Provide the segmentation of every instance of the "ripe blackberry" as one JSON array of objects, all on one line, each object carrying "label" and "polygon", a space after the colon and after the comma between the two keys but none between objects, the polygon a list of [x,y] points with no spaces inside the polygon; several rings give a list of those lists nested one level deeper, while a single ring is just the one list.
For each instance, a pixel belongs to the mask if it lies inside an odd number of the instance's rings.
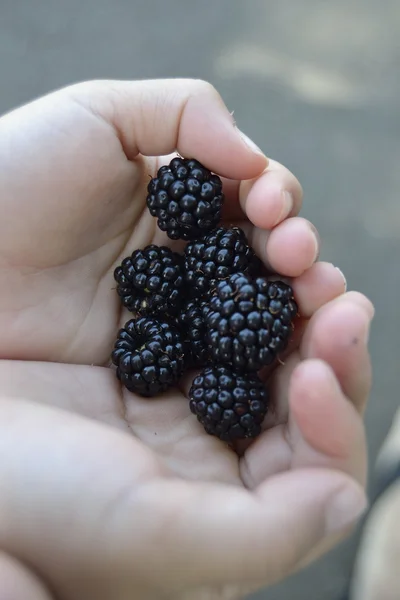
[{"label": "ripe blackberry", "polygon": [[245,234],[242,229],[236,227],[228,229],[222,226],[194,241],[187,244],[184,254],[184,278],[190,287],[191,293],[197,297],[207,297],[219,281],[227,279],[231,274],[239,272],[255,275],[261,271],[261,262],[249,245]]},{"label": "ripe blackberry", "polygon": [[176,327],[166,322],[161,322],[151,318],[141,317],[137,319],[129,320],[119,332],[112,354],[112,362],[117,368],[116,376],[127,389],[140,395],[149,397],[165,391],[179,380],[184,368],[184,353],[182,341]]},{"label": "ripe blackberry", "polygon": [[207,314],[208,306],[205,302],[192,300],[186,303],[180,312],[177,320],[184,344],[187,361],[187,367],[201,367],[205,365],[210,356],[206,336],[205,315]]},{"label": "ripe blackberry", "polygon": [[131,256],[126,257],[114,272],[114,277],[117,282],[117,292],[121,299],[124,306],[131,311],[143,316],[149,315],[154,316],[163,314],[174,315],[179,311],[183,300],[183,264],[182,257],[165,246],[148,245],[143,249],[139,249],[133,252]]},{"label": "ripe blackberry", "polygon": [[217,226],[221,218],[221,213],[224,197],[222,191],[222,183],[219,177],[213,174],[194,159],[174,158],[168,166],[164,166],[159,169],[156,177],[152,179],[148,185],[148,194],[146,202],[152,216],[157,217],[159,228],[167,233],[169,238],[174,239],[192,240]]},{"label": "ripe blackberry", "polygon": [[261,426],[268,408],[268,393],[263,383],[256,374],[237,374],[230,367],[218,366],[211,366],[206,368],[194,380],[189,395],[191,412],[196,415],[208,434],[216,436],[225,441],[230,441],[247,438],[253,438],[259,435],[261,431]]},{"label": "ripe blackberry", "polygon": [[271,363],[287,346],[293,327],[293,320],[297,313],[297,306],[290,286],[280,281],[268,281],[264,276],[253,279],[248,275],[234,273],[228,280],[219,283],[210,302],[210,309],[206,317],[209,344],[214,361],[220,364],[230,364],[237,370],[254,372]]}]

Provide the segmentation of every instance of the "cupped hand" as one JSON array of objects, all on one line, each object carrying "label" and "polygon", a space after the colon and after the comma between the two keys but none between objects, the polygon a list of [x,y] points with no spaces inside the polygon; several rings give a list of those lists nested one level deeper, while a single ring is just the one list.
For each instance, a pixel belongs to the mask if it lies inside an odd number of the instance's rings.
[{"label": "cupped hand", "polygon": [[[343,536],[365,506],[366,450],[361,416],[370,387],[370,366],[366,340],[374,309],[362,294],[344,292],[344,277],[332,264],[316,262],[320,244],[314,226],[298,216],[303,196],[298,182],[286,168],[264,156],[235,126],[217,91],[203,81],[176,80],[136,82],[91,82],[66,88],[10,113],[0,120],[0,395],[0,548],[0,576],[14,584],[14,598],[44,598],[115,600],[156,598],[237,599],[249,590],[275,582],[311,560]],[[147,181],[176,152],[198,160],[223,177],[226,204],[224,219],[244,227],[252,244],[269,269],[291,280],[301,313],[296,334],[282,364],[267,374],[272,391],[272,406],[259,439],[235,452],[204,432],[190,412],[184,390],[173,390],[156,399],[143,399],[121,389],[108,362],[118,328],[129,318],[116,297],[113,269],[125,255],[149,243],[169,243],[145,208]]]}]

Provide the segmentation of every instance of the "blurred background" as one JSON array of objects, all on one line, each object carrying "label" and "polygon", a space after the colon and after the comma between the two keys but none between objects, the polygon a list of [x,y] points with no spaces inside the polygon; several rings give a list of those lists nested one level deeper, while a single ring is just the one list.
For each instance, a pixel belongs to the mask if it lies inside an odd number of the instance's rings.
[{"label": "blurred background", "polygon": [[[288,166],[302,182],[305,192],[303,215],[316,223],[323,241],[322,258],[340,266],[347,276],[349,288],[362,291],[374,301],[377,310],[371,337],[375,384],[366,418],[372,463],[399,402],[397,380],[400,352],[399,334],[400,252],[400,3],[396,0],[279,0],[201,0],[192,3],[185,0],[67,0],[0,0],[0,114],[51,90],[81,80],[97,78],[122,78],[199,77],[214,83],[230,110],[234,110],[237,123],[267,154]],[[339,600],[348,578],[358,534],[315,565],[278,586],[252,596],[253,600]]]}]

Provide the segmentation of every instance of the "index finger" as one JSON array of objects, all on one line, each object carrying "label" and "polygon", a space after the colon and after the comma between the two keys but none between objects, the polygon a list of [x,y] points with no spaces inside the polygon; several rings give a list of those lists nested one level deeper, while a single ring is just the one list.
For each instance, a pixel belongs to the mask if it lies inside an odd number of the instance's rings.
[{"label": "index finger", "polygon": [[255,177],[263,171],[268,163],[268,159],[235,125],[233,118],[216,89],[208,82],[191,79],[168,79],[164,80],[130,81],[96,81],[72,86],[64,91],[97,117],[99,116],[115,129],[127,158],[132,161],[140,154],[147,156],[160,156],[176,151],[186,158],[194,158],[219,175],[236,179],[247,179]]}]

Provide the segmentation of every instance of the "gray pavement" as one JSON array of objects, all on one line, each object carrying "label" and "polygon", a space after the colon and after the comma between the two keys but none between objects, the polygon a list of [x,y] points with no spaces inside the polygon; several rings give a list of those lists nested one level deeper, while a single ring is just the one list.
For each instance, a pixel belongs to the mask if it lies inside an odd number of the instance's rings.
[{"label": "gray pavement", "polygon": [[[377,311],[371,337],[375,383],[367,415],[369,447],[373,461],[399,402],[397,382],[400,352],[399,334],[400,250],[400,43],[400,3],[396,0],[338,0],[334,3],[322,0],[200,0],[196,3],[182,0],[70,0],[64,3],[59,0],[0,0],[0,113],[49,91],[78,80],[97,78],[199,77],[210,80],[221,92],[229,108],[234,110],[238,124],[271,156],[288,165],[302,181],[305,191],[304,215],[317,224],[323,240],[322,258],[341,266],[348,278],[349,288],[361,290],[374,300]],[[338,600],[347,577],[354,546],[354,537],[309,569],[278,586],[253,597],[262,600]]]}]

